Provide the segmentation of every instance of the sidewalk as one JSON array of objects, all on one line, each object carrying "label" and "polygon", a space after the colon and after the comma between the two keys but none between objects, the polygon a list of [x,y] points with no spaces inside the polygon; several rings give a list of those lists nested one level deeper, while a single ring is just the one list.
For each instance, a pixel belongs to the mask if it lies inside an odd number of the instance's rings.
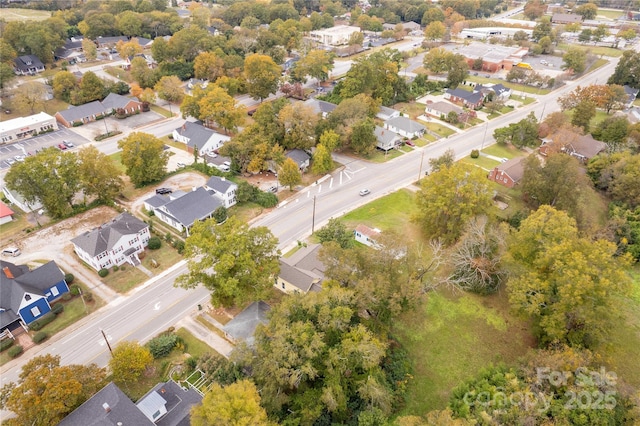
[{"label": "sidewalk", "polygon": [[226,358],[228,358],[234,348],[229,342],[208,329],[208,328],[196,321],[197,320],[193,317],[198,314],[191,314],[176,323],[176,329],[182,327],[186,329],[197,338],[208,344],[212,348]]}]

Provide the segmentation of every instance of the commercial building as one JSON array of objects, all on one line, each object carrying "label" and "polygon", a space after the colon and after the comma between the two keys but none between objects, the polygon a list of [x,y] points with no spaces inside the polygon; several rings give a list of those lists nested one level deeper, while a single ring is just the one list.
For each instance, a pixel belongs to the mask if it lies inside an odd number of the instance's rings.
[{"label": "commercial building", "polygon": [[43,112],[26,117],[20,117],[2,122],[0,122],[0,143],[9,143],[31,135],[37,132],[41,132],[51,130],[57,130],[58,128],[55,118]]},{"label": "commercial building", "polygon": [[339,25],[330,28],[312,31],[310,33],[310,37],[314,40],[324,45],[337,46],[349,44],[348,42],[352,34],[362,31],[359,27],[343,25]]}]

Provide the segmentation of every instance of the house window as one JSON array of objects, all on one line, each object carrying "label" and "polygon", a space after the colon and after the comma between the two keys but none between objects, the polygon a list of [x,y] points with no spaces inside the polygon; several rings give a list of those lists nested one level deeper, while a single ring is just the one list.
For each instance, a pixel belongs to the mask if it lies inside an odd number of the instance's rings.
[{"label": "house window", "polygon": [[59,295],[60,294],[57,288],[58,287],[52,287],[51,289],[51,293],[54,297]]},{"label": "house window", "polygon": [[284,280],[281,284],[283,290],[284,288],[285,290],[285,285]]},{"label": "house window", "polygon": [[41,312],[37,306],[32,308],[30,310],[33,316],[36,317],[40,315],[41,313]]}]

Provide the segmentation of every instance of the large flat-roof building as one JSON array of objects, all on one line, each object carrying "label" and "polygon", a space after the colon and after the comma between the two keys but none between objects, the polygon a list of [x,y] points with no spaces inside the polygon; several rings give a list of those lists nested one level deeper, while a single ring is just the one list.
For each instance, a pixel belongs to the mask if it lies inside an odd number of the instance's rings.
[{"label": "large flat-roof building", "polygon": [[6,121],[0,122],[0,143],[8,143],[32,135],[33,133],[51,130],[57,130],[58,128],[55,118],[41,111],[40,113],[26,117],[20,117]]},{"label": "large flat-roof building", "polygon": [[446,45],[443,47],[454,53],[459,54],[464,56],[471,69],[473,62],[479,58],[483,59],[482,71],[487,72],[497,72],[503,70],[509,71],[514,66],[521,62],[523,58],[528,52],[528,47],[511,47],[475,42],[473,42],[468,45],[463,46],[457,45]]},{"label": "large flat-roof building", "polygon": [[335,46],[346,45],[348,42],[352,34],[362,31],[359,27],[343,25],[338,25],[333,27],[324,29],[311,31],[309,36],[314,40],[325,45]]}]

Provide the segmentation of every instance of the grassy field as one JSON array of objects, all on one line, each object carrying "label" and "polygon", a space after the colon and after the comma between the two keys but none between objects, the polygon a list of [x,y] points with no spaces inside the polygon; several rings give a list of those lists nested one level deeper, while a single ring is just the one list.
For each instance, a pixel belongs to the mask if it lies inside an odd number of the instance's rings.
[{"label": "grassy field", "polygon": [[0,225],[0,238],[3,246],[8,245],[16,239],[22,237],[24,229],[31,229],[34,227],[27,221],[27,214],[15,207],[11,210],[14,210],[13,221]]},{"label": "grassy field", "polygon": [[[169,110],[154,104],[151,104],[150,107],[151,111],[155,112],[161,115],[166,118],[171,118],[174,114],[174,112],[170,111]],[[176,112],[178,110],[177,106],[176,108]]]},{"label": "grassy field", "polygon": [[501,145],[497,143],[483,149],[482,152],[491,155],[501,158],[506,158],[510,159],[519,156],[523,156],[525,153],[519,150],[511,145]]},{"label": "grassy field", "polygon": [[487,77],[469,75],[467,77],[467,81],[484,84],[487,83],[501,84],[511,89],[516,92],[523,92],[533,94],[538,94],[542,95],[547,94],[551,91],[548,89],[541,89],[536,87],[515,83],[510,82],[503,80],[495,78],[485,78]]},{"label": "grassy field", "polygon": [[475,159],[468,156],[459,161],[464,163],[479,167],[486,171],[491,171],[495,167],[500,164],[500,162],[487,157],[481,156]]},{"label": "grassy field", "polygon": [[447,127],[442,125],[435,122],[426,122],[428,123],[424,123],[425,127],[431,131],[436,133],[442,137],[447,137],[456,133],[455,131]]},{"label": "grassy field", "polygon": [[393,108],[397,110],[402,112],[406,116],[412,119],[414,119],[419,116],[424,114],[425,112],[426,105],[421,103],[413,102],[408,103],[404,102],[393,105]]},{"label": "grassy field", "polygon": [[569,46],[578,48],[599,56],[603,56],[618,57],[622,56],[623,51],[615,48],[600,46],[593,46],[578,44],[572,44],[560,43],[557,47],[562,50],[568,50]]},{"label": "grassy field", "polygon": [[45,11],[29,9],[17,8],[2,8],[1,13],[2,19],[8,22],[13,21],[39,21],[44,20],[52,16],[50,11]]},{"label": "grassy field", "polygon": [[620,10],[602,9],[598,9],[597,16],[599,17],[603,17],[614,20],[619,18],[620,17],[624,14],[624,12]]},{"label": "grassy field", "polygon": [[404,153],[400,149],[396,150],[397,149],[392,149],[386,152],[376,149],[371,155],[366,158],[373,162],[377,163],[381,163],[389,161],[402,155]]},{"label": "grassy field", "polygon": [[502,293],[489,296],[479,296],[467,293],[453,294],[445,291],[430,293],[425,303],[415,310],[405,313],[396,323],[392,332],[394,336],[409,353],[409,357],[413,362],[413,379],[408,383],[407,402],[399,415],[423,415],[432,410],[446,408],[451,390],[463,381],[472,377],[488,365],[500,363],[512,364],[534,346],[535,342],[529,331],[530,327],[527,322],[511,314],[506,295]]}]

